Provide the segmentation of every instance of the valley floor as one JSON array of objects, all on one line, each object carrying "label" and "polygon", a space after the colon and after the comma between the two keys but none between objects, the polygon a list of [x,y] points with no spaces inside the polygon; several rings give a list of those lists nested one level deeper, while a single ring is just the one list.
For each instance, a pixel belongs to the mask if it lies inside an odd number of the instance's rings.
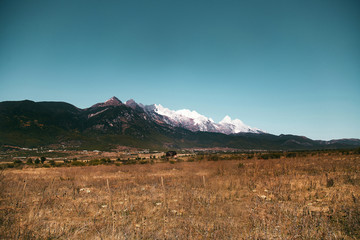
[{"label": "valley floor", "polygon": [[0,178],[0,239],[356,239],[360,238],[360,155],[312,156],[287,159],[203,161],[119,166],[109,165],[78,167],[7,169],[2,172]]}]

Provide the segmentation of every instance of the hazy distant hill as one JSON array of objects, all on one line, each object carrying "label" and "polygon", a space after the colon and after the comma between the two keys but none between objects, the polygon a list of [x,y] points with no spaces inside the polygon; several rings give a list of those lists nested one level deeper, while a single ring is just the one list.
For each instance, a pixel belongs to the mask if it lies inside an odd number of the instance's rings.
[{"label": "hazy distant hill", "polygon": [[346,139],[326,141],[315,141],[305,137],[290,135],[282,135],[278,136],[255,130],[233,134],[225,134],[216,132],[196,131],[191,131],[179,125],[169,123],[169,118],[154,111],[148,106],[146,107],[131,100],[125,104],[116,98],[112,98],[105,102],[96,104],[89,108],[80,109],[70,104],[62,102],[35,102],[27,100],[23,101],[12,101],[0,102],[0,145],[14,145],[24,147],[35,147],[53,145],[71,147],[78,147],[86,149],[110,149],[117,145],[122,145],[155,149],[178,148],[192,148],[201,147],[205,148],[218,147],[224,147],[240,149],[262,149],[267,150],[345,148],[360,146],[360,139]]}]

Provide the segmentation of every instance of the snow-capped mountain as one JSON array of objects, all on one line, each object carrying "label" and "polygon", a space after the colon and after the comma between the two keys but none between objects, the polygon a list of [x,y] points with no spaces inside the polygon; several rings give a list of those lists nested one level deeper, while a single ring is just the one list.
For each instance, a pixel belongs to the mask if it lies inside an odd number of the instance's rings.
[{"label": "snow-capped mountain", "polygon": [[175,111],[170,109],[166,108],[159,104],[154,104],[150,109],[160,115],[165,117],[164,121],[173,126],[185,128],[192,131],[196,131],[217,132],[226,134],[249,133],[265,133],[259,129],[248,126],[244,124],[241,120],[237,119],[232,120],[229,116],[225,116],[223,120],[218,123],[214,122],[214,120],[198,113],[198,112],[185,109]]},{"label": "snow-capped mountain", "polygon": [[123,103],[116,98],[112,98],[105,102],[96,104],[89,108],[81,109],[64,102],[34,102],[29,100],[0,102],[0,147],[12,145],[27,147],[55,145],[59,146],[80,147],[86,149],[114,149],[120,146],[161,149],[202,148],[229,148],[241,150],[252,150],[256,149],[271,150],[295,150],[318,149],[351,148],[360,146],[360,139],[340,139],[328,141],[315,141],[305,137],[287,134],[276,136],[248,126],[238,119],[233,120],[228,116],[216,124],[212,119],[190,110],[180,110],[176,111],[168,109],[160,105],[151,105],[145,106],[130,100]]},{"label": "snow-capped mountain", "polygon": [[185,128],[192,131],[206,131],[217,132],[217,127],[212,119],[207,117],[200,114],[195,111],[191,111],[187,109],[178,110],[176,111],[166,108],[159,104],[153,104],[153,111],[160,115],[165,117],[164,120],[167,123],[173,126]]},{"label": "snow-capped mountain", "polygon": [[240,133],[246,132],[257,133],[264,133],[262,130],[245,125],[241,120],[237,119],[233,119],[233,121],[228,115],[226,116],[225,116],[223,120],[222,120],[218,123],[219,127],[220,125],[219,132],[227,134]]},{"label": "snow-capped mountain", "polygon": [[[167,124],[174,127],[179,127],[187,129],[194,132],[200,131],[207,132],[214,132],[227,134],[250,133],[265,133],[259,129],[251,127],[245,124],[239,119],[234,119],[232,120],[229,116],[225,116],[224,119],[217,123],[212,119],[203,115],[202,115],[197,112],[186,109],[176,110],[172,110],[165,107],[160,104],[146,105],[136,103],[133,99],[127,100],[124,105],[117,97],[113,97],[108,100],[104,102],[93,105],[92,108],[101,107],[118,106],[125,105],[135,110],[139,110],[146,114],[153,120],[159,124]],[[107,109],[102,109],[99,111],[88,116],[94,116],[106,110]]]}]

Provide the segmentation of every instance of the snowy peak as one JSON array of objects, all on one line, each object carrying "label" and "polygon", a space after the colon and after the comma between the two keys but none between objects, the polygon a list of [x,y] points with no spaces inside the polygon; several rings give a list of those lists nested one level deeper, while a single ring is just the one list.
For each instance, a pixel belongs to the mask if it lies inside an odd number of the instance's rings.
[{"label": "snowy peak", "polygon": [[169,117],[171,119],[178,121],[192,121],[196,124],[201,124],[201,123],[210,121],[213,122],[212,119],[210,119],[200,114],[195,111],[191,111],[187,109],[178,110],[176,111],[166,108],[159,104],[155,104],[155,112],[161,115]]},{"label": "snowy peak", "polygon": [[222,133],[228,134],[245,133],[260,133],[264,132],[260,130],[261,129],[251,128],[251,127],[244,124],[240,119],[235,119],[233,120],[229,117],[231,116],[226,115],[223,120],[222,120],[219,122],[220,130]]},{"label": "snowy peak", "polygon": [[[184,128],[194,132],[199,131],[211,132],[215,132],[227,134],[250,133],[265,133],[259,129],[253,128],[245,124],[239,119],[231,119],[231,117],[227,115],[219,122],[217,123],[212,119],[201,114],[194,110],[185,109],[177,110],[172,110],[163,106],[160,104],[149,105],[145,106],[141,104],[136,103],[133,99],[130,99],[125,102],[126,106],[131,108],[136,111],[140,111],[147,115],[149,118],[158,123],[172,125],[170,126]],[[93,107],[97,107],[120,106],[124,105],[118,98],[114,96],[108,100],[103,103],[99,103],[92,106]]]},{"label": "snowy peak", "polygon": [[178,110],[176,111],[166,108],[159,104],[155,104],[153,107],[153,111],[158,114],[164,116],[166,122],[172,126],[181,127],[185,128],[192,131],[216,131],[214,124],[213,120],[196,112],[197,111],[191,111],[187,109]]},{"label": "snowy peak", "polygon": [[216,124],[212,119],[198,113],[198,112],[185,109],[175,111],[170,109],[166,108],[159,104],[155,104],[153,110],[155,112],[160,115],[165,116],[167,119],[168,124],[178,127],[183,127],[189,130],[194,131],[201,131],[216,132],[228,134],[247,133],[262,133],[262,131],[258,129],[250,127],[244,124],[241,120],[237,119],[232,120],[229,116],[225,116],[223,120]]},{"label": "snowy peak", "polygon": [[223,119],[223,120],[220,121],[219,124],[225,124],[232,123],[232,120],[230,116],[226,115]]}]

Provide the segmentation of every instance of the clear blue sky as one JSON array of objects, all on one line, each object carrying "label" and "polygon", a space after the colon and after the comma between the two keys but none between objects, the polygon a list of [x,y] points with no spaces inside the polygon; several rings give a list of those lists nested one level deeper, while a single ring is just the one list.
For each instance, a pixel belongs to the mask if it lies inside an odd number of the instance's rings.
[{"label": "clear blue sky", "polygon": [[247,0],[143,0],[115,1],[83,0],[1,0],[0,5],[0,101],[29,99],[36,101],[65,101],[84,108],[116,96],[123,101],[132,98],[144,104],[159,103],[174,110],[185,108],[193,110],[219,121],[227,114],[234,118],[239,118],[247,124],[275,134],[288,133],[307,136],[313,139],[360,138],[360,0],[330,0]]}]

